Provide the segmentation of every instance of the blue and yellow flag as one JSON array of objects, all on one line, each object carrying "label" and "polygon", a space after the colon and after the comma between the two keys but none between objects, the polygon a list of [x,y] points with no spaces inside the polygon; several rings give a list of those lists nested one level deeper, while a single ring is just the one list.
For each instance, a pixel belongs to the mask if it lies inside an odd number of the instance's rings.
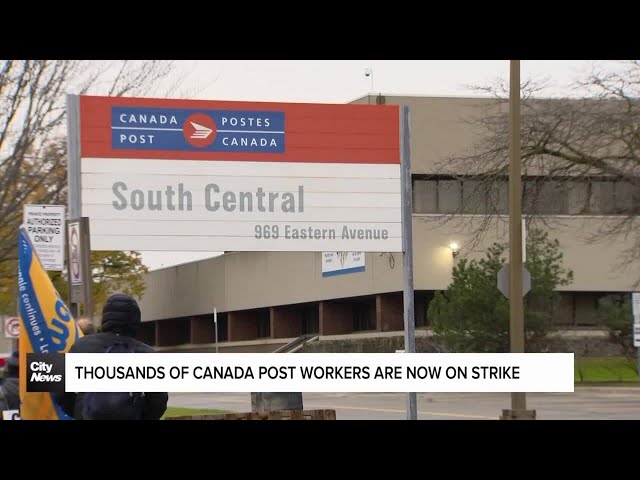
[{"label": "blue and yellow flag", "polygon": [[51,393],[26,392],[26,354],[34,352],[45,353],[66,352],[82,334],[70,312],[51,281],[38,256],[24,228],[20,228],[18,240],[18,294],[20,318],[19,350],[20,354],[20,417],[24,420],[57,420],[70,419],[54,400]]}]

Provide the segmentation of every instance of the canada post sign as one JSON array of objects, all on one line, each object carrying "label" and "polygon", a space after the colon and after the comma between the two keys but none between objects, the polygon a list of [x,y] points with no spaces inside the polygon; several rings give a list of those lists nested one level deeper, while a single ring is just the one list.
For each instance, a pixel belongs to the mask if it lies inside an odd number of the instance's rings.
[{"label": "canada post sign", "polygon": [[71,98],[78,107],[69,112],[70,135],[76,138],[79,152],[70,151],[70,204],[76,206],[81,216],[89,217],[92,250],[222,251],[344,251],[401,252],[401,207],[399,107],[388,105],[352,105],[268,103],[80,96]]},{"label": "canada post sign", "polygon": [[282,153],[285,149],[285,112],[252,111],[145,108],[111,107],[112,148],[117,149],[193,151],[242,152],[267,153]]}]

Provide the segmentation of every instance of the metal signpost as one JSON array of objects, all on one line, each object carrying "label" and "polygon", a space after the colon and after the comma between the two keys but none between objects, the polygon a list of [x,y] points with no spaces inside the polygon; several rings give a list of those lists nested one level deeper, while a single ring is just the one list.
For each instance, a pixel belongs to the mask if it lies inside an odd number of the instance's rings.
[{"label": "metal signpost", "polygon": [[218,353],[218,324],[217,313],[217,309],[218,308],[214,307],[214,319],[215,337],[215,341],[216,353]]},{"label": "metal signpost", "polygon": [[[404,325],[405,353],[415,353],[415,326],[414,303],[413,262],[412,221],[412,192],[410,160],[410,144],[409,111],[408,107],[403,106],[400,113],[401,117],[400,125],[402,192],[402,229],[404,285],[403,293],[404,313]],[[407,420],[417,420],[417,400],[415,392],[408,392],[407,397]]]},{"label": "metal signpost", "polygon": [[72,315],[77,319],[81,314],[87,317],[93,319],[93,308],[91,262],[90,255],[91,251],[89,225],[89,219],[86,217],[78,219],[71,219],[66,221],[67,237],[67,253],[69,302]]}]

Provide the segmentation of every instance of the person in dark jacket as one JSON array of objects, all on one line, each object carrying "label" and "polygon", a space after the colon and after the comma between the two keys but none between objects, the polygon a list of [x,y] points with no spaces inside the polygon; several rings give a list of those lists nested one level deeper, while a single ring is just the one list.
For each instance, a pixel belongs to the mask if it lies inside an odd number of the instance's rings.
[{"label": "person in dark jacket", "polygon": [[0,384],[0,411],[5,410],[18,410],[20,406],[19,377],[19,350],[14,350],[8,360],[5,367],[5,377]]},{"label": "person in dark jacket", "polygon": [[[136,300],[125,294],[114,294],[108,298],[103,310],[101,332],[81,337],[70,347],[69,353],[103,353],[116,343],[124,343],[130,346],[130,351],[137,353],[151,353],[156,352],[154,348],[134,338],[141,327],[141,313]],[[144,409],[143,420],[159,420],[166,410],[168,399],[168,392],[147,392],[144,397]],[[83,420],[82,411],[83,393],[66,392],[56,395],[56,399],[61,408],[69,415],[78,420]]]}]

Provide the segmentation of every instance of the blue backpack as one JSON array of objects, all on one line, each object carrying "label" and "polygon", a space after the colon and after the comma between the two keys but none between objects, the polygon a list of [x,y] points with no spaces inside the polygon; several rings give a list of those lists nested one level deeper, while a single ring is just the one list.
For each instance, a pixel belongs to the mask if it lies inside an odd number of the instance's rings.
[{"label": "blue backpack", "polygon": [[[144,412],[145,396],[143,392],[86,392],[82,401],[82,414],[81,418],[84,420],[142,420]],[[106,353],[134,353],[134,345],[122,343],[115,343],[106,350]]]}]

